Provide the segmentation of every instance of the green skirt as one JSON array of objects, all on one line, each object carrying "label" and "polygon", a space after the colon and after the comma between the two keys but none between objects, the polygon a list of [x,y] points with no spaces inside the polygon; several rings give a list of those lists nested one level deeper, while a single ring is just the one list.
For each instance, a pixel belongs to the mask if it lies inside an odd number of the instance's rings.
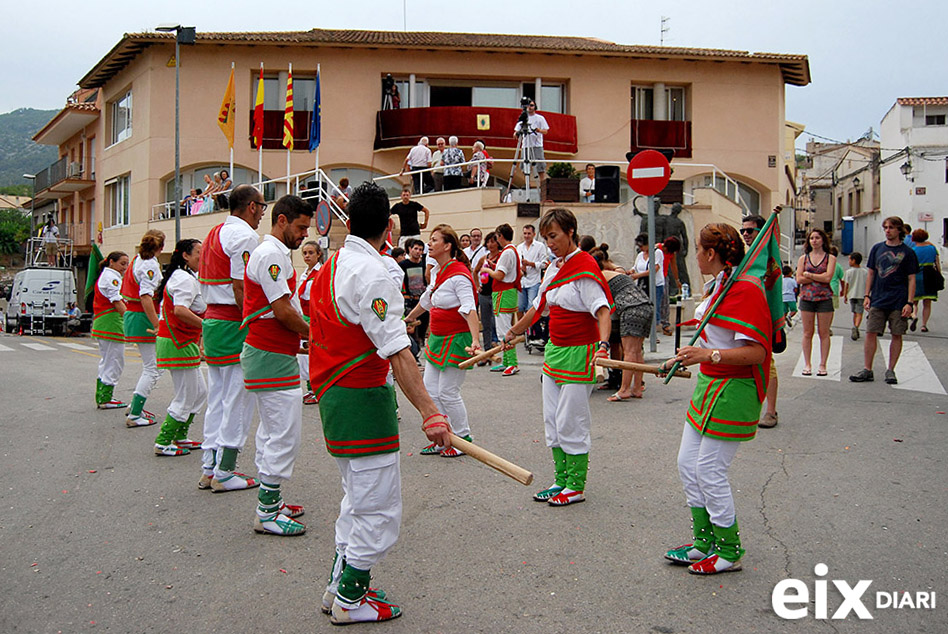
[{"label": "green skirt", "polygon": [[753,378],[721,378],[709,377],[699,372],[696,386],[686,414],[687,423],[692,425],[699,433],[724,441],[747,441],[755,438],[762,402],[758,396],[758,390]]},{"label": "green skirt", "polygon": [[472,356],[464,349],[472,345],[472,337],[470,332],[464,332],[445,336],[429,335],[425,355],[426,360],[438,368],[455,367]]}]

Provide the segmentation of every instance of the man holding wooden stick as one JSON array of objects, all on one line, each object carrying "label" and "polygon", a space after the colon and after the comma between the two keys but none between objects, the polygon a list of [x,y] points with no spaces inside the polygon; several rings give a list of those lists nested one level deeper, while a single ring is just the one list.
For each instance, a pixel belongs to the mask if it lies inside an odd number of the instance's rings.
[{"label": "man holding wooden stick", "polygon": [[329,582],[323,597],[323,609],[335,624],[389,620],[401,615],[400,607],[386,600],[383,592],[369,590],[370,571],[397,541],[402,513],[398,425],[394,388],[385,382],[390,365],[405,396],[423,417],[422,428],[430,442],[450,448],[450,426],[427,393],[410,350],[410,343],[403,320],[403,299],[378,252],[392,224],[385,190],[366,182],[355,190],[347,207],[349,232],[344,245],[320,271],[313,286],[311,300],[311,384],[317,396],[327,450],[336,460],[341,475],[344,495],[335,527],[336,551]]}]

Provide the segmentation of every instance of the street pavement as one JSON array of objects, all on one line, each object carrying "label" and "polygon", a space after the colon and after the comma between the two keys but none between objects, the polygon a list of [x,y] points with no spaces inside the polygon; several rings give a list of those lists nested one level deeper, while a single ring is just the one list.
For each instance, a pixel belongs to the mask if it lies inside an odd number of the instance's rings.
[{"label": "street pavement", "polygon": [[[373,572],[374,582],[404,608],[404,616],[388,624],[356,626],[386,632],[933,632],[948,632],[948,547],[941,531],[948,525],[948,491],[944,455],[948,404],[943,387],[948,379],[948,309],[936,304],[931,333],[906,335],[906,357],[898,369],[903,385],[889,386],[882,382],[882,354],[876,355],[876,382],[854,385],[845,378],[862,367],[862,343],[849,340],[849,311],[837,312],[830,378],[799,376],[801,326],[790,331],[788,351],[775,357],[780,376],[779,425],[740,447],[730,472],[746,554],[741,572],[700,578],[662,560],[664,550],[689,541],[690,519],[676,469],[677,448],[693,380],[648,378],[645,399],[614,404],[606,402],[607,391],[592,394],[593,442],[586,503],[558,509],[531,501],[531,494],[551,482],[552,463],[543,438],[539,385],[540,357],[520,350],[521,374],[507,379],[482,369],[470,371],[463,388],[476,443],[536,473],[535,485],[527,488],[468,457],[452,460],[418,455],[425,443],[418,416],[401,396],[404,519],[399,543]],[[333,525],[341,496],[337,468],[324,449],[317,406],[304,407],[304,439],[292,480],[283,488],[288,502],[306,506],[304,537],[280,538],[252,533],[256,492],[215,494],[197,489],[200,457],[158,458],[151,451],[157,427],[126,429],[122,411],[96,411],[93,402],[97,357],[94,339],[20,338],[0,333],[0,474],[0,632],[327,632],[332,625],[318,610],[333,551]],[[862,599],[871,618],[818,619],[818,580],[828,580],[828,616],[845,602],[834,581],[872,580]],[[801,580],[809,595],[804,618],[786,621],[775,614],[771,596],[777,582],[789,578]],[[936,609],[877,609],[876,592],[936,593]],[[129,346],[117,396],[129,400],[141,364],[136,350]],[[147,407],[162,416],[172,394],[171,377],[163,376]],[[254,474],[252,436],[238,468]],[[663,336],[654,360],[671,354],[672,340]],[[821,562],[829,569],[819,577],[814,570]]]}]

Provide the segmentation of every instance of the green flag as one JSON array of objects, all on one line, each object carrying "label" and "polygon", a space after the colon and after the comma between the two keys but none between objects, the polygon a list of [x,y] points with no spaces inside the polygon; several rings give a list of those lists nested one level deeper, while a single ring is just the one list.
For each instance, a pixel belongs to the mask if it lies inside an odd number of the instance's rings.
[{"label": "green flag", "polygon": [[92,293],[98,277],[99,271],[99,263],[104,259],[97,245],[93,243],[89,258],[89,262],[85,288],[84,300],[88,304],[88,296]]}]

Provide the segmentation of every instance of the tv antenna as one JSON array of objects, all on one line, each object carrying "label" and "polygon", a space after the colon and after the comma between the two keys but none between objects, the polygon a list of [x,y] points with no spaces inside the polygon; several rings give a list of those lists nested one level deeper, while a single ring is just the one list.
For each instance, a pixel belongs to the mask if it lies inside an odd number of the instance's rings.
[{"label": "tv antenna", "polygon": [[663,47],[665,39],[665,34],[670,31],[670,26],[668,26],[670,21],[670,17],[662,16],[661,19],[660,42]]}]

